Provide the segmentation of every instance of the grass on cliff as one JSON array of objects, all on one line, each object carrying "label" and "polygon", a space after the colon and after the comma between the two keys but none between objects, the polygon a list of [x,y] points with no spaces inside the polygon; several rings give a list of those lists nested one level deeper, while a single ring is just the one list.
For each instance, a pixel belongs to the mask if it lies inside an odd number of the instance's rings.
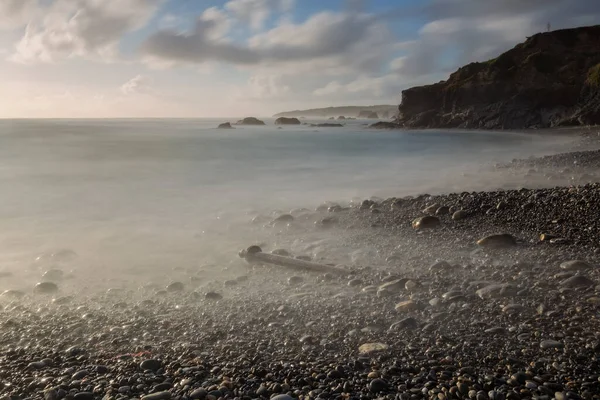
[{"label": "grass on cliff", "polygon": [[600,87],[600,63],[599,63],[589,69],[588,72],[586,82],[589,85],[595,87]]}]

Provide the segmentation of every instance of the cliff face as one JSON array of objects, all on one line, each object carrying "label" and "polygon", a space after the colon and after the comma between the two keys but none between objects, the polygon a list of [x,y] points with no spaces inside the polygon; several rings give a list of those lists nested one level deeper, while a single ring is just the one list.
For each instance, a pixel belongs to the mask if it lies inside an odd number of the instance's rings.
[{"label": "cliff face", "polygon": [[537,34],[496,58],[485,62],[468,64],[450,75],[449,79],[435,84],[411,88],[402,92],[402,102],[399,108],[398,124],[408,127],[445,127],[495,129],[511,129],[600,124],[600,25]]}]

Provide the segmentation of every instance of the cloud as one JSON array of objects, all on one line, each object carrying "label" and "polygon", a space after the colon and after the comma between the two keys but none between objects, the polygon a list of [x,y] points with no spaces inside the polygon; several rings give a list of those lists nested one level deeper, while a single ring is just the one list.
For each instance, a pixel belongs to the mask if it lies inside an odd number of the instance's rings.
[{"label": "cloud", "polygon": [[265,22],[274,11],[278,11],[283,13],[288,12],[293,8],[294,0],[232,0],[225,4],[225,8],[238,20],[250,26],[253,30],[258,31],[264,27]]},{"label": "cloud", "polygon": [[24,35],[16,45],[12,60],[27,63],[38,62],[52,62],[64,57],[85,56],[99,56],[103,58],[113,58],[117,53],[118,44],[124,34],[138,29],[144,26],[156,10],[160,0],[57,0],[47,9],[43,18],[28,23]]},{"label": "cloud", "polygon": [[549,22],[554,30],[595,23],[600,17],[600,2],[561,0],[508,0],[502,1],[480,0],[434,0],[426,5],[411,9],[398,9],[396,13],[390,13],[385,17],[398,19],[420,17],[427,21],[419,31],[419,35],[412,45],[407,47],[401,65],[397,66],[396,71],[403,76],[411,78],[437,72],[450,72],[467,63],[492,58],[509,49],[529,36],[546,30],[546,26]]},{"label": "cloud", "polygon": [[151,90],[151,83],[150,79],[145,76],[139,74],[134,77],[128,81],[123,84],[120,88],[120,90],[124,95],[141,94],[149,93]]},{"label": "cloud", "polygon": [[[383,59],[390,58],[386,51],[392,46],[394,38],[388,28],[368,14],[322,12],[311,16],[302,23],[281,22],[278,26],[250,38],[247,44],[234,43],[226,39],[222,33],[227,31],[230,21],[224,16],[213,9],[208,16],[206,11],[197,21],[193,31],[186,33],[164,30],[151,35],[142,46],[142,53],[147,57],[165,62],[189,64],[199,64],[211,61],[224,62],[240,66],[277,66],[308,70],[333,68],[366,70],[378,67]],[[214,34],[221,31],[221,35]]]},{"label": "cloud", "polygon": [[22,27],[28,23],[31,19],[36,17],[39,13],[40,8],[37,0],[2,0],[0,3],[0,30],[10,30]]}]

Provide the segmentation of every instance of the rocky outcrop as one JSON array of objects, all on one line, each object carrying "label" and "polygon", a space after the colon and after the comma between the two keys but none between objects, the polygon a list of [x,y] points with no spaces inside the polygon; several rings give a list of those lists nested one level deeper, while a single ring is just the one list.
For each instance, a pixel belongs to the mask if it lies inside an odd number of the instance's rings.
[{"label": "rocky outcrop", "polygon": [[399,123],[395,122],[385,121],[380,121],[369,126],[370,128],[379,129],[398,129],[402,127]]},{"label": "rocky outcrop", "polygon": [[301,123],[299,119],[294,117],[289,118],[287,117],[280,117],[275,120],[275,124],[278,125],[300,125]]},{"label": "rocky outcrop", "polygon": [[264,121],[262,121],[254,117],[247,117],[243,119],[236,122],[237,125],[265,125]]},{"label": "rocky outcrop", "polygon": [[312,124],[309,126],[316,127],[343,127],[343,125],[338,123],[319,123],[317,124]]},{"label": "rocky outcrop", "polygon": [[338,118],[336,119],[340,120],[344,120],[347,118],[344,116],[338,116]]},{"label": "rocky outcrop", "polygon": [[379,117],[377,113],[373,111],[362,111],[358,114],[358,118],[369,119],[378,119]]},{"label": "rocky outcrop", "polygon": [[600,26],[591,26],[536,34],[512,49],[489,61],[469,64],[457,70],[446,80],[435,84],[411,88],[403,91],[397,122],[404,127],[431,127],[493,129],[513,129],[600,124]]},{"label": "rocky outcrop", "polygon": [[235,129],[231,124],[230,122],[226,122],[218,125],[218,129]]}]

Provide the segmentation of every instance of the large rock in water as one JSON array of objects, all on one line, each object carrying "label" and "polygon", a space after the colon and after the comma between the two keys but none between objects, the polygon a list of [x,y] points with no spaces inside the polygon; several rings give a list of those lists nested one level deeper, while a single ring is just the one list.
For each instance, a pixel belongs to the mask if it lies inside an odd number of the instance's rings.
[{"label": "large rock in water", "polygon": [[238,121],[237,124],[240,125],[265,125],[264,121],[262,121],[254,117],[247,117],[243,119]]},{"label": "large rock in water", "polygon": [[407,127],[445,127],[499,129],[537,128],[576,125],[590,125],[600,123],[600,43],[600,25],[535,34],[495,59],[469,64],[457,70],[447,80],[430,85],[411,88],[403,91],[398,122]]},{"label": "large rock in water", "polygon": [[218,129],[235,129],[231,124],[230,122],[226,122],[218,125]]},{"label": "large rock in water", "polygon": [[278,125],[300,125],[301,123],[299,119],[295,118],[280,117],[275,120],[275,124]]},{"label": "large rock in water", "polygon": [[373,111],[360,111],[358,115],[358,118],[373,119],[378,119],[379,117],[377,113]]}]

